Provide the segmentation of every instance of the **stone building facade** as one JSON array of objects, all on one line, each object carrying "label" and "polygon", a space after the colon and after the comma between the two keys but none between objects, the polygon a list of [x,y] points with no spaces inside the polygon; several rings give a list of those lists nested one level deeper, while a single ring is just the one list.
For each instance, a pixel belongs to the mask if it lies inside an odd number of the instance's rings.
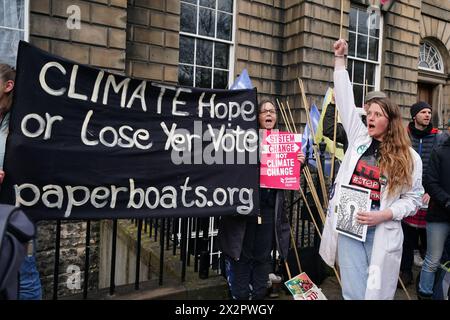
[{"label": "stone building facade", "polygon": [[[28,22],[21,28],[23,37],[40,48],[75,61],[133,77],[175,84],[209,85],[213,87],[227,87],[242,70],[246,67],[260,98],[276,98],[290,103],[296,123],[302,127],[306,120],[301,100],[297,78],[303,79],[308,102],[320,107],[324,94],[333,81],[333,59],[332,44],[340,37],[341,1],[337,0],[153,0],[17,0],[18,5],[22,3]],[[382,19],[376,24],[368,24],[367,8],[378,0],[343,0],[342,35],[350,44],[349,67],[356,90],[355,95],[360,103],[367,91],[376,89],[385,91],[401,107],[405,121],[409,119],[409,106],[419,99],[428,101],[433,107],[433,124],[442,128],[450,116],[450,2],[434,0],[392,0],[380,8]],[[78,23],[80,28],[68,28],[69,24]]]},{"label": "stone building facade", "polygon": [[[31,42],[48,51],[82,63],[111,70],[134,77],[177,84],[179,75],[179,64],[180,30],[183,34],[181,7],[198,3],[197,8],[208,8],[210,1],[148,0],[31,0],[30,5],[29,29]],[[327,87],[332,84],[333,59],[332,44],[340,36],[340,0],[321,1],[265,0],[231,0],[233,14],[229,66],[229,82],[246,67],[261,97],[265,96],[289,101],[295,112],[296,122],[305,123],[304,111],[301,105],[297,77],[304,79],[308,102],[320,105]],[[376,78],[373,84],[368,81],[369,91],[375,88],[386,91],[403,109],[405,119],[409,119],[409,106],[417,100],[419,95],[434,106],[434,123],[440,126],[447,119],[450,100],[449,72],[450,64],[450,2],[433,0],[400,0],[390,2],[382,8],[381,30],[376,50],[378,55],[375,60]],[[380,2],[375,0],[343,0],[343,37],[349,40],[353,11],[358,8],[358,27],[362,26],[363,14],[370,4]],[[418,68],[422,44],[430,45],[440,55],[441,67],[438,71],[431,68]],[[67,19],[73,16],[67,9],[74,5],[80,8],[81,28],[71,30],[66,27]],[[357,56],[359,62],[371,60]],[[373,47],[369,46],[369,54]]]}]

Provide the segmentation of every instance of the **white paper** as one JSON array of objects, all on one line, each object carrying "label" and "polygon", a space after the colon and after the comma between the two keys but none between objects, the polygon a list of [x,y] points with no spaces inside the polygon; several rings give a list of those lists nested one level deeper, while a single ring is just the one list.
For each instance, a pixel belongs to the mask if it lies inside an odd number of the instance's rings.
[{"label": "white paper", "polygon": [[355,239],[364,242],[366,238],[367,229],[367,225],[363,225],[357,222],[357,213],[363,211],[370,211],[371,202],[370,195],[370,190],[350,185],[340,185],[338,191],[338,200],[335,209],[336,219],[334,219],[335,223],[335,229],[337,232]]}]

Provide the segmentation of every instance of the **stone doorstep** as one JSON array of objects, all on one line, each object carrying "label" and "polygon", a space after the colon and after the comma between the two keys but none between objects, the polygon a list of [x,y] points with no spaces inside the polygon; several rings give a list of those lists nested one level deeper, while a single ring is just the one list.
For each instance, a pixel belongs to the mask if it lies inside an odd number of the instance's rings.
[{"label": "stone doorstep", "polygon": [[[157,276],[159,274],[160,256],[160,240],[158,234],[158,241],[153,241],[154,237],[150,237],[142,231],[141,248],[141,261],[143,260]],[[177,254],[173,255],[173,250],[171,246],[170,248],[164,250],[164,256],[163,273],[165,278],[169,277],[180,278],[181,274],[182,264],[180,258],[180,248],[177,248]],[[120,235],[128,244],[131,250],[136,250],[137,238],[137,227],[134,223],[121,220],[118,224],[118,236]],[[193,276],[199,277],[197,273],[190,272],[188,265],[186,268],[186,279],[189,279]],[[191,263],[193,261],[193,257],[191,255]],[[166,245],[166,241],[164,241],[164,246]]]},{"label": "stone doorstep", "polygon": [[[164,281],[163,286],[159,286],[159,279],[154,279],[140,283],[139,291],[134,289],[134,284],[125,285],[116,287],[114,295],[109,295],[109,288],[102,289],[92,294],[88,294],[87,300],[189,300],[228,300],[228,294],[226,280],[220,275],[215,275],[207,279],[195,281],[187,281],[183,283],[179,280],[169,279]],[[60,298],[63,300],[82,300],[82,294],[67,296]]]},{"label": "stone doorstep", "polygon": [[[182,265],[179,254],[179,248],[177,248],[177,256],[172,254],[172,248],[164,251],[163,285],[159,285],[160,244],[159,239],[156,242],[146,234],[142,232],[141,253],[141,258],[147,265],[151,266],[152,274],[154,278],[150,280],[141,282],[139,290],[134,290],[134,283],[125,285],[117,286],[113,296],[109,296],[109,287],[101,289],[94,293],[88,293],[88,299],[113,299],[136,300],[163,299],[181,300],[184,299],[202,299],[206,300],[217,299],[228,299],[227,285],[223,276],[215,274],[215,271],[210,270],[210,275],[208,279],[200,279],[198,273],[194,271],[194,259],[192,255],[190,258],[190,266],[186,266],[186,281],[181,283],[181,273]],[[117,237],[126,242],[131,250],[136,250],[137,227],[134,223],[119,219]],[[81,293],[60,298],[63,299],[82,299]],[[107,228],[112,230],[112,222],[106,220]]]}]

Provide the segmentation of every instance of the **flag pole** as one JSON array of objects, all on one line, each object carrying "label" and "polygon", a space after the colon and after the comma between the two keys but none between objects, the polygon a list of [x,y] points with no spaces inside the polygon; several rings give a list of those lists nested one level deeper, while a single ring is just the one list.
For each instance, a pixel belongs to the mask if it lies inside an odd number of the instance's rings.
[{"label": "flag pole", "polygon": [[[329,180],[331,185],[333,183],[334,171],[336,149],[336,137],[337,125],[338,111],[336,105],[335,106],[334,122],[333,137],[333,149],[331,165],[330,179]],[[339,39],[342,39],[343,27],[343,15],[344,17],[343,6],[344,8],[343,0],[341,0],[340,3],[340,24]]]}]

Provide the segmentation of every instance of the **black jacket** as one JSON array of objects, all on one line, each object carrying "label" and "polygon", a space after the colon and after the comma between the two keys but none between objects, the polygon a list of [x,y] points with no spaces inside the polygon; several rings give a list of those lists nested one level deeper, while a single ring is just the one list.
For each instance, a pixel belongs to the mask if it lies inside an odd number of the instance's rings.
[{"label": "black jacket", "polygon": [[[323,135],[332,140],[334,139],[334,118],[336,105],[330,103],[327,108],[324,118],[323,123]],[[342,144],[344,148],[344,152],[347,150],[348,144],[347,136],[342,124],[337,122],[336,129],[336,142]]]},{"label": "black jacket", "polygon": [[439,143],[440,135],[437,129],[433,128],[431,123],[425,130],[420,130],[415,128],[414,121],[409,123],[408,129],[413,149],[419,154],[422,160],[423,168],[423,172],[422,176],[426,177],[428,169],[428,165],[431,153],[434,147]]},{"label": "black jacket", "polygon": [[[219,248],[223,253],[236,260],[240,259],[247,223],[251,219],[255,218],[254,216],[236,215],[232,216],[225,216],[221,217],[219,222],[218,241]],[[275,231],[275,239],[279,253],[281,258],[286,258],[288,253],[290,232],[290,225],[284,207],[284,194],[283,190],[277,190],[275,208]]]},{"label": "black jacket", "polygon": [[429,222],[450,222],[450,136],[444,142],[433,150],[431,154],[428,169],[428,173],[424,178],[424,186],[426,191],[431,196],[430,200],[428,212],[425,219]]}]

